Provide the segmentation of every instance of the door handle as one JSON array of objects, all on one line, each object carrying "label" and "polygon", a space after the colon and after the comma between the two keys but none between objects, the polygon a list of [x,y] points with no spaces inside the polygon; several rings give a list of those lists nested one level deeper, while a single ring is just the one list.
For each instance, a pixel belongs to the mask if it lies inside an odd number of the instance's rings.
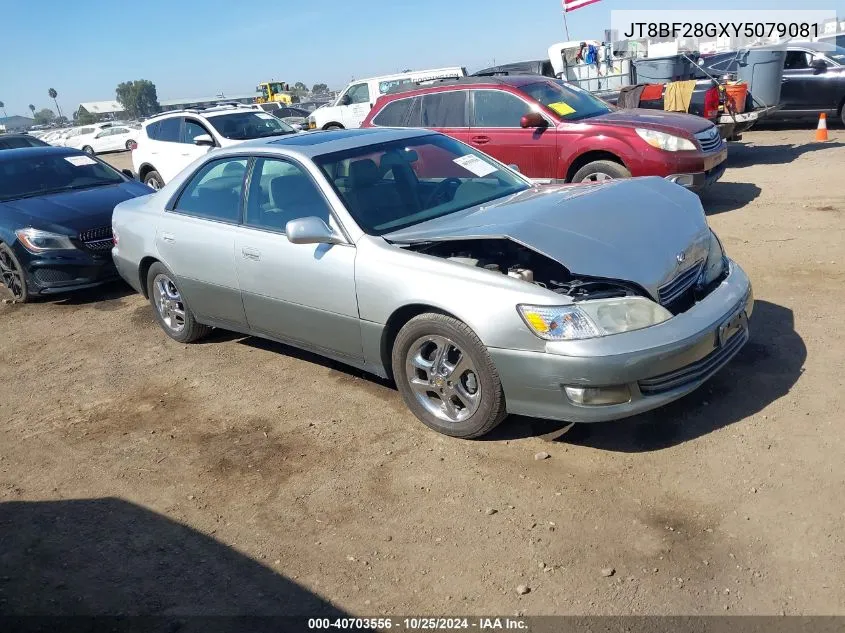
[{"label": "door handle", "polygon": [[162,240],[163,240],[167,242],[175,242],[175,235],[174,235],[170,233],[164,232],[161,234]]},{"label": "door handle", "polygon": [[474,143],[479,144],[485,144],[489,142],[490,140],[489,136],[483,135],[477,135],[479,136],[475,136],[471,137],[471,141]]},{"label": "door handle", "polygon": [[254,248],[244,247],[242,250],[242,256],[246,259],[254,260],[255,261],[259,261],[261,257],[260,251]]}]

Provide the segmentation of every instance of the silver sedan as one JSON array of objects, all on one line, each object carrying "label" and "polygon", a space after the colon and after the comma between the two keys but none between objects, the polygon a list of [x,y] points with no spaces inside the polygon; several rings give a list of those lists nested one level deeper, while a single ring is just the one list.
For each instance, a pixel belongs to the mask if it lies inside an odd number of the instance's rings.
[{"label": "silver sedan", "polygon": [[151,300],[162,329],[177,342],[194,342],[216,327],[286,342],[394,380],[407,406],[426,425],[448,435],[469,438],[487,433],[509,413],[575,422],[594,422],[622,418],[661,406],[694,390],[729,361],[746,342],[753,301],[750,282],[741,268],[726,256],[695,195],[661,178],[642,178],[596,185],[541,186],[455,139],[422,130],[363,129],[313,133],[247,142],[207,154],[154,194],[121,203],[114,211],[114,259],[123,278]]}]

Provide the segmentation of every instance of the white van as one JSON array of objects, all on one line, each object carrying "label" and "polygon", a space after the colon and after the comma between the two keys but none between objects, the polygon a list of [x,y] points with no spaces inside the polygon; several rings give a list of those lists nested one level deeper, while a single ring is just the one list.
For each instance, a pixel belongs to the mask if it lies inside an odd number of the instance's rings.
[{"label": "white van", "polygon": [[467,76],[466,67],[451,67],[416,71],[412,71],[354,81],[345,88],[331,105],[320,107],[310,114],[307,120],[309,130],[320,129],[324,130],[350,128],[359,128],[378,98],[395,87],[409,83],[428,83],[443,79],[453,79]]}]

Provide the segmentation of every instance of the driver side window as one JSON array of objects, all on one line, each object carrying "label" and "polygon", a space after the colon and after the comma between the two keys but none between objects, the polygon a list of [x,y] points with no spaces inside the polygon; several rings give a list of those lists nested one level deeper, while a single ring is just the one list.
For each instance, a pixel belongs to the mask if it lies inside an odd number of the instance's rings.
[{"label": "driver side window", "polygon": [[328,225],[332,226],[330,209],[328,203],[312,178],[300,166],[284,160],[259,158],[255,163],[250,183],[244,224],[254,228],[283,233],[289,221],[313,216],[322,220]]},{"label": "driver side window", "polygon": [[182,142],[184,143],[193,144],[196,137],[205,134],[210,134],[204,127],[195,121],[190,119],[186,119],[184,125]]},{"label": "driver side window", "polygon": [[349,104],[369,103],[370,99],[368,84],[362,83],[350,87],[346,94],[349,99]]}]

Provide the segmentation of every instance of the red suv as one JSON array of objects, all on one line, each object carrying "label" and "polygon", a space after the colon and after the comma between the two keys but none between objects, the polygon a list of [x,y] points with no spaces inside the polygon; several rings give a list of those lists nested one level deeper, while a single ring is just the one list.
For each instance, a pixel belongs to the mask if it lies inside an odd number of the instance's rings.
[{"label": "red suv", "polygon": [[507,164],[514,165],[525,175],[535,180],[555,182],[583,182],[635,176],[663,176],[691,189],[699,189],[716,181],[724,171],[728,148],[716,127],[706,119],[686,114],[634,109],[617,109],[587,92],[563,81],[535,75],[496,77],[472,77],[421,87],[417,85],[379,97],[362,127],[421,127],[435,129],[470,145]]}]

